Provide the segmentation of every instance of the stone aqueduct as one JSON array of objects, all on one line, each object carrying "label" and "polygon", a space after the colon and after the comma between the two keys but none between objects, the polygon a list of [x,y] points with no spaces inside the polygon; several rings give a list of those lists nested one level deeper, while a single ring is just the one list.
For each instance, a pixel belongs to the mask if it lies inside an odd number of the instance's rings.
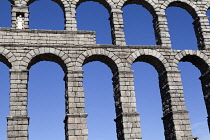
[{"label": "stone aqueduct", "polygon": [[[192,135],[188,112],[185,106],[182,83],[180,76],[180,72],[177,67],[180,61],[187,61],[192,63],[200,70],[201,74],[200,78],[208,116],[208,123],[210,128],[210,32],[210,28],[208,19],[206,12],[210,6],[210,0],[111,0],[95,0],[104,6],[109,12],[113,45],[104,45],[96,44],[95,32],[89,31],[77,31],[76,12],[76,7],[86,0],[52,0],[60,5],[63,10],[65,17],[65,30],[61,31],[33,30],[29,30],[29,11],[28,6],[36,0],[9,0],[12,5],[12,28],[0,28],[0,60],[10,68],[10,113],[7,118],[8,122],[7,134],[8,140],[28,140],[28,132],[29,118],[27,110],[27,94],[28,71],[32,65],[40,61],[52,61],[58,63],[62,68],[65,73],[65,96],[66,114],[64,122],[65,124],[65,140],[88,140],[88,133],[86,121],[87,113],[85,112],[84,93],[82,84],[83,78],[83,73],[82,66],[87,63],[93,61],[100,61],[109,66],[113,74],[113,83],[116,117],[116,130],[118,140],[138,140],[142,139],[141,134],[140,119],[139,115],[136,111],[136,102],[134,89],[133,74],[130,66],[137,61],[141,61],[146,62],[154,66],[159,75],[159,83],[161,94],[163,113],[163,120],[166,140],[192,140]],[[152,14],[157,45],[151,46],[127,46],[123,30],[122,7],[129,4],[139,4],[145,7]],[[181,51],[172,49],[165,11],[169,6],[175,6],[183,8],[187,10],[194,20],[193,24],[197,38],[198,50],[187,50]],[[16,29],[16,22],[18,14],[24,16],[24,25],[25,29]]]}]

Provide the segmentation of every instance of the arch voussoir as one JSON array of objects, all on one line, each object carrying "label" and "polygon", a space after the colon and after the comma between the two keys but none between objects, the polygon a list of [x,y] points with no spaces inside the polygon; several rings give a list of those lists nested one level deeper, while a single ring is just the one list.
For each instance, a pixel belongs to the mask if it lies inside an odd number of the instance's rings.
[{"label": "arch voussoir", "polygon": [[[172,66],[177,69],[178,69],[178,65],[180,61],[186,61],[190,62],[198,68],[201,72],[201,73],[205,71],[210,67],[209,58],[205,53],[198,51],[189,50],[186,50],[182,51],[176,54],[173,61]],[[185,59],[188,57],[193,57],[198,59],[192,59],[192,60],[188,58],[189,59]],[[199,63],[195,61],[198,61],[199,58]],[[203,67],[205,67],[204,71],[203,68]]]},{"label": "arch voussoir", "polygon": [[1,60],[0,61],[7,65],[9,68],[13,68],[11,67],[15,65],[15,61],[17,61],[17,60],[14,54],[10,51],[2,47],[0,47],[0,52],[1,54],[4,58]]},{"label": "arch voussoir", "polygon": [[[131,54],[130,55],[127,60],[128,65],[127,65],[131,70],[131,66],[135,61],[139,61],[137,59],[142,56],[150,56],[155,58],[159,60],[163,66],[164,67],[163,69],[167,70],[168,68],[168,71],[170,66],[165,64],[169,63],[168,62],[166,58],[160,53],[155,50],[147,49],[141,49],[143,50],[138,50],[136,51]],[[152,62],[147,62],[150,63],[152,64]],[[156,69],[158,69],[157,66]]]},{"label": "arch voussoir", "polygon": [[155,13],[159,12],[157,10],[158,4],[151,0],[144,0],[140,1],[136,0],[124,0],[122,4],[121,2],[120,5],[118,5],[121,10],[124,6],[125,6],[129,4],[139,4],[146,8],[153,16],[157,14]]},{"label": "arch voussoir", "polygon": [[113,4],[109,3],[112,1],[108,0],[75,0],[71,3],[74,4],[76,8],[82,3],[88,1],[92,1],[97,2],[104,6],[110,13],[112,8],[113,9],[112,5],[113,7]]},{"label": "arch voussoir", "polygon": [[33,50],[28,53],[30,54],[33,58],[36,54]]},{"label": "arch voussoir", "polygon": [[[46,47],[44,48],[40,48],[33,50],[32,50],[26,54],[26,56],[22,58],[21,63],[22,69],[25,70],[29,69],[32,66],[30,66],[32,62],[31,61],[36,57],[37,57],[41,55],[45,55],[44,56],[48,54],[50,54],[54,56],[55,56],[61,60],[63,64],[60,64],[64,71],[64,72],[68,71],[69,67],[68,68],[67,65],[68,63],[68,66],[70,66],[69,63],[72,63],[70,58],[67,54],[60,50],[54,49],[56,48],[50,48]],[[46,61],[50,61],[58,63],[58,62],[55,61],[53,57],[52,60],[48,60]],[[37,61],[39,60],[34,60]],[[63,66],[64,65],[66,66]]]},{"label": "arch voussoir", "polygon": [[110,62],[111,60],[113,64],[116,65],[117,69],[118,69],[124,66],[121,60],[118,56],[111,52],[103,49],[90,49],[92,50],[88,50],[84,52],[78,57],[76,62],[75,65],[76,68],[75,69],[81,70],[83,65],[89,62],[85,62],[87,59],[88,58],[95,56],[97,56],[98,58],[95,57],[95,59],[90,61],[100,61],[102,62],[101,58],[102,59],[103,57],[105,61],[106,58],[106,63],[104,60],[103,64],[104,63],[110,67],[111,69],[111,65]]},{"label": "arch voussoir", "polygon": [[194,19],[198,16],[197,15],[201,14],[201,12],[199,8],[193,3],[189,1],[181,0],[167,0],[169,1],[165,1],[160,7],[162,9],[160,9],[162,13],[165,13],[166,9],[172,5],[182,8],[188,11],[188,12]]}]

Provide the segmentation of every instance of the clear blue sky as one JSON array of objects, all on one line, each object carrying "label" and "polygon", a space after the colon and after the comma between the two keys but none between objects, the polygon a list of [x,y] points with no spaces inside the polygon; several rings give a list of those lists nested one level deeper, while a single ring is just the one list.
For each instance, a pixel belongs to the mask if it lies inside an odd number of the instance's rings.
[{"label": "clear blue sky", "polygon": [[[64,73],[58,64],[51,62],[40,62],[31,67],[29,76],[28,107],[30,120],[29,133],[30,140],[64,140],[64,127],[63,120],[65,116],[64,107],[64,84],[63,80]],[[86,108],[86,112],[89,114],[88,118],[89,140],[116,140],[115,124],[113,120],[115,119],[113,92],[111,77],[112,79],[112,74],[109,68],[104,64],[100,62],[92,62],[83,66],[84,74],[84,83]],[[164,140],[163,124],[161,119],[162,113],[160,94],[158,84],[158,75],[155,69],[149,64],[141,62],[133,63],[132,69],[134,70],[135,89],[137,101],[137,110],[140,114],[143,140]],[[198,69],[190,63],[182,61],[179,65],[182,77],[184,89],[185,99],[189,113],[194,136],[198,137],[202,140],[210,139],[207,124],[207,115],[202,94],[201,85],[198,79],[200,73]],[[124,13],[125,33],[128,45],[155,45],[155,41],[151,15],[146,9],[139,5],[129,5],[123,8]],[[77,9],[78,30],[88,30],[97,31],[97,44],[111,44],[111,38],[108,12],[101,4],[94,2],[84,2]],[[179,50],[190,49],[197,50],[196,40],[192,24],[192,17],[184,10],[180,8],[171,7],[166,10],[173,49],[181,49]],[[49,0],[40,0],[30,5],[30,29],[43,29],[62,30],[64,27],[63,20],[63,14],[61,8],[55,3]],[[6,140],[6,118],[9,114],[9,68],[0,62],[0,139]],[[0,0],[0,27],[10,27],[11,22],[10,3],[6,0]]]}]

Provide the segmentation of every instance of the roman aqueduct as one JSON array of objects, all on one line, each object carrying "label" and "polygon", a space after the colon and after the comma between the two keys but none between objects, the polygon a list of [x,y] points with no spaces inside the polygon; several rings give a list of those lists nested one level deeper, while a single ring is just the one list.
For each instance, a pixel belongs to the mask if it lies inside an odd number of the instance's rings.
[{"label": "roman aqueduct", "polygon": [[[161,94],[163,113],[163,119],[165,135],[165,140],[193,140],[188,113],[185,106],[182,84],[178,67],[179,61],[187,61],[192,63],[200,70],[201,74],[200,78],[208,116],[208,123],[210,127],[210,55],[210,28],[208,18],[205,14],[210,7],[210,0],[95,0],[104,6],[109,11],[110,17],[110,25],[112,33],[112,41],[113,45],[104,45],[96,44],[95,32],[89,31],[77,31],[76,9],[80,4],[87,0],[52,0],[58,3],[63,10],[65,17],[65,30],[61,31],[41,30],[29,30],[29,5],[36,0],[9,0],[12,5],[12,28],[0,28],[0,60],[8,66],[10,70],[10,113],[7,119],[7,134],[8,140],[28,140],[28,132],[29,118],[27,110],[27,97],[28,71],[32,65],[40,61],[50,61],[58,63],[62,68],[65,73],[65,106],[66,114],[64,122],[65,124],[65,140],[88,140],[88,132],[86,122],[87,113],[85,112],[84,93],[82,84],[83,78],[83,73],[82,66],[87,63],[94,61],[100,61],[108,65],[113,74],[113,79],[114,99],[115,101],[117,140],[138,140],[142,139],[141,135],[140,118],[136,110],[136,104],[133,77],[133,72],[130,66],[135,62],[139,61],[146,62],[154,66],[158,73],[159,77],[159,83]],[[122,8],[129,4],[140,4],[152,14],[156,40],[156,45],[152,46],[127,46],[123,30],[124,26],[122,15]],[[171,43],[165,11],[170,6],[180,7],[188,11],[194,20],[193,24],[196,33],[198,50],[172,50]],[[21,15],[24,29],[17,29],[17,18]]]}]

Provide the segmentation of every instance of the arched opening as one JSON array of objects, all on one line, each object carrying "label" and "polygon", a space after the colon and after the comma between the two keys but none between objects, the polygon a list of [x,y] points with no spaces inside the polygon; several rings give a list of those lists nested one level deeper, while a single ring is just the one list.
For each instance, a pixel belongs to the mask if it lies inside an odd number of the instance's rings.
[{"label": "arched opening", "polygon": [[32,3],[28,3],[30,4],[29,9],[30,13],[29,20],[29,28],[32,29],[37,29],[54,30],[64,30],[64,25],[65,21],[64,17],[64,11],[61,9],[64,8],[60,6],[63,6],[59,3],[56,3],[52,1],[48,0],[42,0],[40,1],[36,1]]},{"label": "arched opening", "polygon": [[11,26],[11,19],[12,21],[11,16],[11,3],[7,0],[1,0],[0,3],[0,27],[6,27],[10,28]]},{"label": "arched opening", "polygon": [[[87,121],[88,129],[88,139],[100,139],[104,140],[111,139],[115,140],[117,139],[116,132],[116,126],[114,120],[116,117],[115,111],[116,113],[117,111],[115,108],[115,104],[114,97],[113,88],[111,84],[113,79],[112,78],[112,77],[118,70],[117,66],[114,61],[109,58],[109,57],[102,55],[96,55],[98,54],[87,57],[84,61],[83,63],[84,75],[84,83],[83,85],[85,93],[86,112],[88,113]],[[108,135],[103,135],[105,134],[110,134]]]},{"label": "arched opening", "polygon": [[[142,131],[142,138],[145,139],[153,139],[154,137],[159,138],[164,138],[164,130],[168,128],[167,127],[168,123],[172,124],[171,120],[166,123],[161,125],[161,118],[164,114],[166,111],[170,109],[169,106],[170,106],[167,102],[168,96],[164,93],[168,91],[162,90],[161,91],[163,85],[167,84],[164,82],[168,80],[163,80],[163,77],[166,70],[164,64],[163,66],[163,61],[165,61],[165,59],[159,59],[154,56],[148,54],[146,55],[141,55],[136,58],[135,57],[134,63],[132,67],[134,70],[134,78],[136,94],[137,106],[137,110],[139,110],[140,116],[140,120]],[[151,135],[151,129],[155,128],[154,129],[156,130],[152,131],[157,135]],[[160,86],[159,90],[157,86],[157,76],[159,79],[159,88]],[[151,65],[156,69],[151,71],[152,70],[148,66],[152,67],[149,65]],[[151,124],[152,120],[156,121],[155,124]],[[153,98],[149,100],[145,100],[149,98],[151,97]],[[146,80],[151,80],[151,81],[147,83]],[[142,73],[137,72],[142,70]],[[145,62],[149,64],[141,63]],[[158,89],[159,91],[160,91],[158,95]],[[165,126],[163,130],[163,125]],[[162,108],[161,110],[161,106],[162,104]],[[140,82],[141,79],[141,84]],[[153,92],[155,93],[150,93]],[[150,110],[149,112],[147,111]]]},{"label": "arched opening", "polygon": [[77,8],[77,17],[76,15],[78,30],[87,30],[96,31],[96,43],[99,44],[112,44],[111,33],[110,23],[109,18],[109,11],[102,5],[96,2],[92,2],[88,1],[89,2],[84,2],[80,4],[77,5],[79,5]]},{"label": "arched opening", "polygon": [[[205,140],[210,139],[209,129],[208,127],[207,116],[208,116],[206,107],[204,99],[204,96],[205,92],[203,95],[202,87],[200,83],[199,77],[207,71],[208,67],[203,60],[196,56],[192,56],[190,55],[184,57],[179,64],[179,70],[181,70],[181,75],[184,91],[184,96],[186,104],[187,110],[189,113],[190,120],[193,136],[199,138],[199,140]],[[200,69],[198,71],[197,67],[198,68]]]},{"label": "arched opening", "polygon": [[[47,54],[49,55],[43,54],[32,59],[28,67],[30,69],[29,73],[28,100],[28,110],[30,119],[29,132],[29,136],[30,140],[34,140],[41,139],[39,140],[54,139],[65,139],[64,125],[63,121],[65,117],[65,85],[63,80],[64,76],[65,69],[62,63],[61,59],[53,55]],[[57,62],[60,66],[56,65]],[[51,62],[46,62],[47,61],[53,61]],[[44,62],[39,62],[43,60]]]},{"label": "arched opening", "polygon": [[155,34],[154,36],[153,20],[153,16],[154,12],[153,12],[151,7],[150,10],[152,11],[149,11],[141,5],[133,4],[132,3],[123,7],[123,15],[124,25],[124,29],[126,40],[126,44],[129,45],[156,45]]},{"label": "arched opening", "polygon": [[101,0],[103,1],[99,0],[79,0],[76,5],[77,8],[79,6],[83,3],[89,1],[100,3],[102,5],[107,9],[110,14],[111,10],[111,7],[107,1]]},{"label": "arched opening", "polygon": [[[161,139],[161,140],[165,139],[164,134],[164,130],[163,123],[161,119],[162,115],[163,116],[161,99],[160,92],[158,84],[158,75],[157,71],[153,68],[151,68],[152,66],[146,63],[140,62],[135,62],[132,66],[132,70],[134,70],[134,81],[136,97],[137,105],[137,112],[140,113],[140,121],[142,133],[142,139],[144,140]],[[151,134],[152,131],[152,136]]]},{"label": "arched opening", "polygon": [[109,68],[104,64],[97,61],[98,62],[94,62],[88,63],[83,66],[84,74],[84,80],[83,84],[85,95],[85,105],[86,111],[88,114],[87,120],[88,130],[88,139],[97,140],[95,139],[106,140],[117,140],[116,131],[116,126],[114,120],[116,116],[115,113],[114,100],[113,95],[112,78],[112,74]]},{"label": "arched opening", "polygon": [[7,139],[7,118],[6,118],[9,114],[9,100],[10,84],[9,73],[9,69],[5,64],[1,63],[0,64],[0,78],[1,76],[0,85],[1,85],[0,88],[1,93],[0,94],[0,109],[1,107],[0,112],[0,133],[1,139]]},{"label": "arched opening", "polygon": [[[170,35],[172,44],[172,48],[178,50],[186,50],[184,49],[198,50],[199,45],[203,43],[200,43],[199,38],[197,31],[197,27],[192,25],[195,21],[194,21],[197,15],[195,13],[192,9],[192,8],[187,5],[177,2],[179,3],[171,3],[169,6],[166,10],[167,18],[168,22],[169,30]],[[176,7],[171,7],[171,6],[175,6]],[[196,38],[197,35],[197,40]]]}]

